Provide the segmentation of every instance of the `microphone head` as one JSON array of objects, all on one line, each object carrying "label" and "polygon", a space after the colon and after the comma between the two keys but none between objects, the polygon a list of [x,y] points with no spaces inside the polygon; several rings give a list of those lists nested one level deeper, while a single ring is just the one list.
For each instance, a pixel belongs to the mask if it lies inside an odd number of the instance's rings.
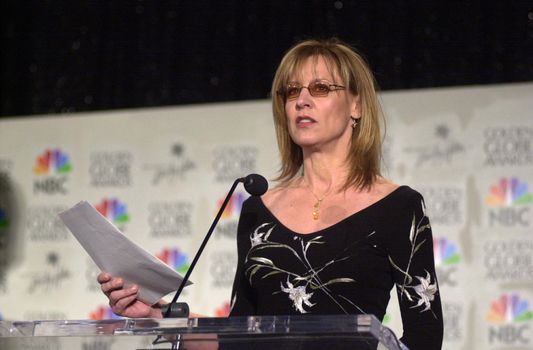
[{"label": "microphone head", "polygon": [[261,196],[267,191],[268,187],[268,183],[266,179],[262,176],[258,174],[250,174],[244,178],[244,186],[247,192],[253,196]]}]

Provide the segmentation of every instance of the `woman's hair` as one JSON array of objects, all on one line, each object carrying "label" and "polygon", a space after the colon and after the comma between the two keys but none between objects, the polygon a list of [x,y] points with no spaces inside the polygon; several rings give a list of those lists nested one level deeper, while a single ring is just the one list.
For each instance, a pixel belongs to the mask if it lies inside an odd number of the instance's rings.
[{"label": "woman's hair", "polygon": [[359,117],[359,122],[353,130],[349,153],[346,160],[349,168],[349,172],[343,188],[345,190],[353,186],[360,189],[370,188],[380,174],[381,154],[381,146],[382,142],[379,122],[383,121],[381,109],[377,96],[375,79],[368,65],[362,56],[346,44],[334,38],[326,40],[307,40],[294,45],[283,57],[274,77],[272,88],[273,113],[279,150],[281,159],[281,167],[277,180],[285,182],[293,178],[299,171],[303,162],[303,155],[300,146],[294,143],[289,134],[283,92],[288,83],[294,78],[294,74],[301,72],[304,65],[308,58],[315,58],[322,57],[325,61],[328,69],[334,78],[338,77],[342,80],[336,83],[345,86],[348,91],[359,98],[360,111],[361,115],[351,117]]}]

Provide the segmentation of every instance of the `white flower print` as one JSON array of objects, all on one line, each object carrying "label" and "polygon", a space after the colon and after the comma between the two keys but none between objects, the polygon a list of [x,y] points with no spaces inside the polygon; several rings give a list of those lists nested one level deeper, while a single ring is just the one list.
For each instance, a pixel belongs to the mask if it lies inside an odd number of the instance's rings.
[{"label": "white flower print", "polygon": [[294,287],[292,283],[287,280],[287,285],[286,289],[281,283],[281,290],[286,293],[288,293],[289,299],[293,301],[293,305],[295,309],[301,313],[307,313],[307,311],[303,309],[303,304],[310,307],[316,305],[312,303],[308,300],[312,297],[313,293],[306,293],[306,287],[302,286]]},{"label": "white flower print", "polygon": [[[410,302],[417,303],[410,308],[425,307],[419,312],[431,311],[431,303],[435,298],[435,294],[439,292],[436,281],[431,285],[431,274],[426,270],[426,278],[412,275],[410,271],[412,262],[414,257],[419,250],[427,242],[427,237],[424,238],[424,233],[429,233],[431,228],[425,213],[425,204],[421,200],[422,217],[417,222],[415,213],[413,213],[409,235],[411,250],[406,268],[404,269],[394,262],[389,254],[389,261],[392,267],[404,275],[404,279],[403,284],[397,284],[398,292],[401,298],[405,296]],[[416,282],[415,277],[421,283],[417,285],[412,285]],[[412,295],[408,290],[413,290],[417,295]]]},{"label": "white flower print", "polygon": [[261,233],[255,232],[251,235],[250,239],[252,248],[262,243],[262,238],[263,234]]},{"label": "white flower print", "polygon": [[412,287],[419,297],[420,298],[417,303],[413,308],[418,307],[424,305],[425,307],[421,312],[430,310],[431,306],[431,301],[433,301],[435,296],[434,296],[437,291],[437,287],[436,283],[431,284],[431,278],[430,274],[426,270],[426,278],[415,276],[420,282],[420,284],[416,286]]},{"label": "white flower print", "polygon": [[269,236],[274,227],[271,227],[268,231],[264,232],[260,232],[260,228],[261,229],[267,225],[268,225],[268,223],[264,223],[256,228],[254,232],[250,235],[251,248],[253,248],[263,243]]},{"label": "white flower print", "polygon": [[[318,245],[326,244],[319,235],[306,241],[299,237],[294,237],[298,247],[292,247],[286,244],[270,240],[270,236],[276,226],[271,223],[262,223],[249,236],[251,246],[245,258],[245,263],[250,263],[244,271],[252,286],[254,277],[263,279],[278,275],[283,275],[287,277],[286,288],[281,281],[281,289],[271,294],[287,293],[295,309],[301,313],[307,313],[303,305],[311,307],[317,304],[309,301],[315,290],[319,291],[337,305],[342,312],[349,313],[342,304],[340,298],[363,312],[358,306],[341,295],[335,295],[330,286],[342,283],[355,283],[355,279],[344,277],[338,277],[323,281],[320,275],[333,265],[350,258],[350,255],[341,256],[330,260],[318,266],[314,266],[308,258],[308,251]],[[277,262],[260,255],[260,251],[278,249],[284,250],[297,259],[297,262],[305,268],[305,273],[299,274],[279,266]],[[307,290],[312,291],[307,294]]]}]

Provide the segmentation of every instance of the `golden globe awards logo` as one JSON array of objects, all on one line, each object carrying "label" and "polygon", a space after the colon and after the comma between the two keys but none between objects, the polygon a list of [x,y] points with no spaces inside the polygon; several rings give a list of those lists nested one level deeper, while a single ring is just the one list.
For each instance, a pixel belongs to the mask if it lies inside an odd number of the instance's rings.
[{"label": "golden globe awards logo", "polygon": [[497,183],[490,187],[490,194],[485,198],[485,203],[493,208],[488,211],[489,217],[489,223],[491,227],[497,225],[507,227],[528,227],[530,223],[529,219],[530,207],[529,203],[533,202],[533,196],[530,194],[527,183],[521,181],[514,176],[509,178],[503,178]]},{"label": "golden globe awards logo", "polygon": [[158,238],[175,237],[186,237],[192,235],[192,203],[183,201],[153,201],[148,206],[148,223],[150,230],[150,236]]},{"label": "golden globe awards logo", "polygon": [[258,154],[258,150],[256,147],[248,146],[237,146],[233,147],[221,147],[214,150],[212,166],[216,177],[214,178],[218,182],[232,182],[236,179],[247,175],[256,172],[256,159]]},{"label": "golden globe awards logo", "polygon": [[131,185],[131,171],[133,156],[130,152],[123,151],[121,152],[93,152],[90,156],[90,163],[89,168],[90,182],[91,186],[98,187],[126,187]]},{"label": "golden globe awards logo", "polygon": [[68,178],[66,175],[70,173],[72,169],[72,166],[68,155],[59,149],[47,150],[37,157],[33,172],[38,178],[34,182],[34,193],[56,194],[57,193],[64,194],[68,193],[65,187]]},{"label": "golden globe awards logo", "polygon": [[427,187],[420,189],[425,199],[427,210],[433,224],[452,226],[461,224],[464,220],[463,215],[464,210],[462,208],[464,193],[461,189],[450,187]]},{"label": "golden globe awards logo", "polygon": [[531,312],[528,300],[522,298],[515,293],[501,295],[500,298],[492,302],[486,318],[491,324],[488,329],[489,344],[511,346],[522,346],[530,344],[531,339],[530,328],[531,321],[533,318],[533,313]]},{"label": "golden globe awards logo", "polygon": [[492,282],[501,282],[530,283],[533,275],[533,240],[513,239],[511,240],[490,240],[484,243],[483,248],[483,262],[485,270],[485,279]]},{"label": "golden globe awards logo", "polygon": [[457,342],[462,340],[463,336],[463,327],[461,327],[463,316],[463,305],[459,303],[453,302],[444,302],[443,305],[443,313],[445,316],[443,320],[444,322],[444,341],[448,343],[449,342]]},{"label": "golden globe awards logo", "polygon": [[485,160],[484,164],[490,166],[520,166],[533,164],[533,149],[532,145],[533,135],[533,128],[525,126],[516,126],[514,127],[496,127],[486,128],[483,132],[485,139],[483,147],[485,154]]},{"label": "golden globe awards logo", "polygon": [[232,252],[225,252],[221,251],[219,252],[215,252],[210,255],[210,268],[209,268],[211,279],[212,286],[216,288],[228,288],[232,286],[235,275],[236,268],[237,262],[235,254]]},{"label": "golden globe awards logo", "polygon": [[54,242],[65,241],[71,239],[71,236],[62,222],[56,214],[67,209],[67,207],[50,205],[51,206],[35,206],[29,207],[27,212],[26,227],[29,239],[32,242]]}]

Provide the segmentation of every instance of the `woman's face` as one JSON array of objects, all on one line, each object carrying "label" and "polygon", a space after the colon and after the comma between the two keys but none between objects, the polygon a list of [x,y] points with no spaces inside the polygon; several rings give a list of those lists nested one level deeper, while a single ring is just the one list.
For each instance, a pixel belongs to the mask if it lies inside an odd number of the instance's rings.
[{"label": "woman's face", "polygon": [[[337,87],[331,87],[338,90],[331,91],[325,96],[312,96],[307,88],[301,88],[299,96],[286,99],[285,106],[289,133],[293,141],[303,149],[332,150],[340,149],[344,152],[348,149],[352,134],[351,117],[359,117],[359,106],[357,97],[352,95],[347,89],[341,89]],[[322,82],[330,85],[345,86],[343,82],[337,77],[332,76],[323,57],[309,57],[300,71],[292,76],[290,83],[306,87],[315,82]]]}]

